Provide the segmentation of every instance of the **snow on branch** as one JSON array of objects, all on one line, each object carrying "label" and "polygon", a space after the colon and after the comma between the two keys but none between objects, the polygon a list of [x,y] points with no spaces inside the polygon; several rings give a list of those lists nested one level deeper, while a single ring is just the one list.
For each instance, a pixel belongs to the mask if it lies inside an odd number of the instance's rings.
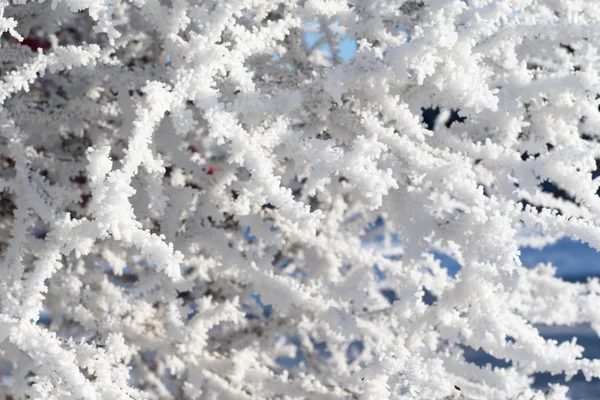
[{"label": "snow on branch", "polygon": [[[600,251],[599,147],[600,107],[600,8],[595,0],[380,0],[272,1],[262,0],[0,1],[0,395],[10,398],[55,399],[567,399],[567,386],[559,383],[540,390],[532,381],[539,372],[600,379],[600,360],[587,359],[576,340],[559,343],[542,336],[539,326],[586,325],[600,335],[599,279],[577,284],[559,278],[550,263],[527,269],[521,259],[521,247],[543,248],[566,236]],[[495,367],[478,365],[468,356],[472,349],[504,362]],[[456,263],[458,272],[445,269],[439,254]]]}]

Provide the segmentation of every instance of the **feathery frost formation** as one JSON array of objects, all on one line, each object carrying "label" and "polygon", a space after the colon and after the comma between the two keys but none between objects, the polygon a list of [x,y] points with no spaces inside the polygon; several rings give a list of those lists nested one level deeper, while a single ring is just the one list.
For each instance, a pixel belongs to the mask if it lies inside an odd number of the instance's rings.
[{"label": "feathery frost formation", "polygon": [[[600,360],[585,359],[577,342],[558,343],[541,337],[535,325],[589,324],[600,334],[600,280],[575,285],[556,278],[551,264],[525,269],[518,258],[520,245],[543,246],[565,236],[577,239],[600,251],[600,199],[593,176],[600,153],[599,73],[600,11],[597,0],[460,0],[56,0],[50,1],[0,0],[0,189],[0,372],[0,394],[13,398],[110,400],[131,399],[566,399],[567,387],[559,384],[543,390],[532,389],[534,372],[600,377]],[[464,358],[468,347],[507,361],[504,367],[479,367]],[[450,276],[430,251],[445,253],[462,265],[458,275]],[[348,61],[338,52],[344,40],[357,41],[357,53]],[[540,190],[548,180],[566,193],[560,198]],[[393,255],[386,246],[396,233],[402,248]],[[422,113],[434,109],[436,118],[424,124]],[[306,34],[319,36],[315,44],[307,43]],[[383,249],[371,246],[383,236]]]}]

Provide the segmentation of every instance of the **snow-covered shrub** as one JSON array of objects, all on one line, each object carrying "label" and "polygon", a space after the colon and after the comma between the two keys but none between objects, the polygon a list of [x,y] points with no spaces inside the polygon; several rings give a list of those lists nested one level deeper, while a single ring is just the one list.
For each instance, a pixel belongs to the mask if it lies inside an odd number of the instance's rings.
[{"label": "snow-covered shrub", "polygon": [[[542,338],[535,326],[589,323],[600,334],[600,282],[568,283],[556,278],[550,264],[526,270],[519,259],[520,245],[544,246],[566,235],[600,250],[600,202],[597,179],[592,178],[600,152],[599,73],[600,8],[596,0],[105,0],[0,1],[0,187],[0,336],[1,394],[11,399],[544,399],[565,399],[566,386],[532,390],[534,372],[600,377],[600,361],[585,359],[576,342],[558,343]],[[508,361],[504,367],[478,367],[464,358],[468,348]],[[431,251],[448,255],[462,266],[455,276],[442,267]],[[339,53],[342,41],[356,41],[359,49],[349,61]],[[561,199],[539,189],[547,180],[565,193]],[[306,35],[318,35],[316,43],[308,44]]]}]

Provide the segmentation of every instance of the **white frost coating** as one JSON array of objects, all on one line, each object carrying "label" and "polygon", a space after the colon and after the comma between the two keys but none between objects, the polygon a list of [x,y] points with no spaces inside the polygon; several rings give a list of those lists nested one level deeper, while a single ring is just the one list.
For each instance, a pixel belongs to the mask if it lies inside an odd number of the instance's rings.
[{"label": "white frost coating", "polygon": [[[532,375],[542,372],[600,378],[600,360],[585,359],[578,343],[546,341],[534,327],[588,324],[600,335],[600,280],[571,284],[556,278],[551,264],[525,270],[519,258],[521,246],[541,248],[567,236],[600,250],[600,180],[595,175],[600,152],[600,54],[600,9],[596,0],[209,0],[111,0],[0,1],[0,345],[0,395],[18,399],[405,399],[567,399],[566,385],[534,390]],[[510,362],[506,367],[480,367],[465,360],[465,346]],[[434,249],[451,257],[462,266],[452,277],[428,251]],[[349,61],[339,53],[345,37],[357,43],[359,49]],[[546,179],[565,192],[559,198],[541,190]],[[311,45],[307,33],[319,36]]]}]

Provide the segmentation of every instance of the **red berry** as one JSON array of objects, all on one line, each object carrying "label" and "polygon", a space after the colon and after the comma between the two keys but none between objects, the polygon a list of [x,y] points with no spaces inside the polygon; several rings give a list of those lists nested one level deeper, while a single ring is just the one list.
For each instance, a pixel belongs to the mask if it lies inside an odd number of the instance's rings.
[{"label": "red berry", "polygon": [[88,205],[89,201],[92,197],[92,194],[90,193],[86,193],[88,194],[82,194],[80,203],[79,203],[82,208],[84,208]]},{"label": "red berry", "polygon": [[50,49],[51,45],[49,41],[33,37],[28,37],[23,40],[24,41],[19,42],[17,39],[13,39],[14,44],[15,43],[20,43],[20,44],[28,47],[32,50],[35,51],[39,48],[46,50]]},{"label": "red berry", "polygon": [[84,175],[80,173],[80,174],[74,177],[71,177],[70,180],[75,183],[82,185],[86,183],[87,181],[87,177]]}]

